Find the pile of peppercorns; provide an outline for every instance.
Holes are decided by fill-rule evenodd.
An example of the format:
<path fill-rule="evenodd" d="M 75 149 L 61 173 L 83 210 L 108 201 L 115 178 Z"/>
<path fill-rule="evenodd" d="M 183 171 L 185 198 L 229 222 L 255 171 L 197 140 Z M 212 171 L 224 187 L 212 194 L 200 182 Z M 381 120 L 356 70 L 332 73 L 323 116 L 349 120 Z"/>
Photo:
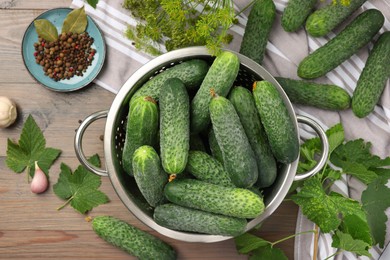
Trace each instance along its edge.
<path fill-rule="evenodd" d="M 45 74 L 54 80 L 57 81 L 65 79 L 69 79 L 74 76 L 83 76 L 87 69 L 91 64 L 96 51 L 95 49 L 91 48 L 94 40 L 87 32 L 80 34 L 68 32 L 70 33 L 61 33 L 56 41 L 49 42 L 40 37 L 38 38 L 38 42 L 34 43 L 35 52 L 34 54 L 36 63 L 41 65 Z"/>

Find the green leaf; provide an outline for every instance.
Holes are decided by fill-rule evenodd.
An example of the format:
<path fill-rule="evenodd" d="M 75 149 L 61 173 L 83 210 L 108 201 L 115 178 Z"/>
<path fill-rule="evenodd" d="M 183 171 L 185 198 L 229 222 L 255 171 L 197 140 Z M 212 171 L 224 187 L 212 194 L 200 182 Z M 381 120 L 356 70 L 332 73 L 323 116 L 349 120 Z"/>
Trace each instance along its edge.
<path fill-rule="evenodd" d="M 379 243 L 379 246 L 383 248 L 385 239 L 386 231 L 386 223 L 388 219 L 385 213 L 385 210 L 390 207 L 390 189 L 386 185 L 388 182 L 388 177 L 379 177 L 368 185 L 365 191 L 363 191 L 361 199 L 363 206 L 363 208 L 367 213 L 368 222 L 371 230 L 371 233 L 374 239 L 375 243 Z"/>
<path fill-rule="evenodd" d="M 88 21 L 87 20 L 87 16 L 84 9 L 84 6 L 78 9 L 75 9 L 68 14 L 65 19 L 63 23 L 62 29 L 62 33 L 66 33 L 70 32 L 79 34 L 84 32 L 87 26 Z"/>
<path fill-rule="evenodd" d="M 41 130 L 36 123 L 33 117 L 30 114 L 24 123 L 18 144 L 8 139 L 7 144 L 7 152 L 6 165 L 12 170 L 17 173 L 22 173 L 27 166 L 29 176 L 34 176 L 35 164 L 36 160 L 43 171 L 48 175 L 49 169 L 55 160 L 57 159 L 61 152 L 60 150 L 52 148 L 45 148 L 46 144 L 46 141 Z"/>
<path fill-rule="evenodd" d="M 351 235 L 352 238 L 355 239 L 361 240 L 365 242 L 369 245 L 373 245 L 373 240 L 370 232 L 370 228 L 368 224 L 365 214 L 362 219 L 362 216 L 353 215 L 349 215 L 344 217 L 343 221 L 340 227 L 340 230 L 344 233 Z"/>
<path fill-rule="evenodd" d="M 37 19 L 39 20 L 35 20 L 34 23 L 35 28 L 38 35 L 47 41 L 50 42 L 56 41 L 58 38 L 58 33 L 56 27 L 49 21 L 45 19 Z"/>
<path fill-rule="evenodd" d="M 342 218 L 348 215 L 357 215 L 363 218 L 364 212 L 358 202 L 334 192 L 331 192 L 328 196 L 324 190 L 322 184 L 318 177 L 312 177 L 305 181 L 301 190 L 296 194 L 291 197 L 293 201 L 301 207 L 303 214 L 307 216 L 308 218 L 319 226 L 322 232 L 326 233 L 338 228 L 341 222 Z"/>
<path fill-rule="evenodd" d="M 367 243 L 361 240 L 357 239 L 355 239 L 349 234 L 344 233 L 338 230 L 333 236 L 332 239 L 333 239 L 332 246 L 333 247 L 345 250 L 359 255 L 363 255 L 368 257 L 372 257 L 370 253 L 368 251 L 370 247 L 371 246 Z"/>
<path fill-rule="evenodd" d="M 272 245 L 266 245 L 268 246 L 261 247 L 253 251 L 253 253 L 249 258 L 249 260 L 271 260 L 269 259 L 276 260 L 288 260 L 287 256 L 284 253 L 281 249 L 274 247 L 270 246 Z"/>
<path fill-rule="evenodd" d="M 371 182 L 378 177 L 378 173 L 383 172 L 381 167 L 390 166 L 390 157 L 382 159 L 376 155 L 372 155 L 370 151 L 371 147 L 371 142 L 366 142 L 362 139 L 359 139 L 351 141 L 339 146 L 331 155 L 330 160 L 333 164 L 339 167 L 343 168 L 344 172 L 356 177 L 364 183 L 367 184 Z"/>
<path fill-rule="evenodd" d="M 101 184 L 101 177 L 92 173 L 82 166 L 80 164 L 73 174 L 71 170 L 66 164 L 61 164 L 61 170 L 58 181 L 53 187 L 54 193 L 61 199 L 67 200 L 65 204 L 58 209 L 61 209 L 69 203 L 77 211 L 83 214 L 97 206 L 108 202 L 108 197 L 98 189 Z M 88 161 L 96 167 L 100 167 L 100 160 L 98 156 L 94 155 Z"/>
<path fill-rule="evenodd" d="M 88 4 L 90 5 L 95 9 L 96 9 L 97 3 L 100 1 L 98 0 L 87 0 Z"/>
<path fill-rule="evenodd" d="M 234 238 L 236 246 L 237 249 L 240 254 L 247 254 L 252 251 L 260 247 L 263 247 L 271 244 L 270 242 L 263 239 L 254 235 L 247 233 L 245 233 L 241 235 Z"/>

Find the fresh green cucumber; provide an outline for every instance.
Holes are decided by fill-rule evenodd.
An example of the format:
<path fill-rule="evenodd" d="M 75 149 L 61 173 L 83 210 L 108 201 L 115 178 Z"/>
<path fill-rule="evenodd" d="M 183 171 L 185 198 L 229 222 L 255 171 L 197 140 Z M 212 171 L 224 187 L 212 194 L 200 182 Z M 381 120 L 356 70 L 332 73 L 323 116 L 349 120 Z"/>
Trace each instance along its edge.
<path fill-rule="evenodd" d="M 122 162 L 123 168 L 129 175 L 133 176 L 132 169 L 132 160 L 134 151 L 139 147 L 143 145 L 150 145 L 152 146 L 156 144 L 157 140 L 158 125 L 159 121 L 158 116 L 158 108 L 156 102 L 153 98 L 146 96 L 141 96 L 135 99 L 134 99 L 130 106 L 128 114 L 126 129 L 125 140 L 124 146 L 122 154 Z"/>
<path fill-rule="evenodd" d="M 242 87 L 234 87 L 230 93 L 228 98 L 233 105 L 239 117 L 245 132 L 253 151 L 254 151 L 258 168 L 258 178 L 256 184 L 257 187 L 262 188 L 271 186 L 277 177 L 277 167 L 276 162 L 268 142 L 266 134 L 262 125 L 260 119 L 253 96 L 250 90 Z"/>
<path fill-rule="evenodd" d="M 165 260 L 176 259 L 177 257 L 175 250 L 163 241 L 121 220 L 111 216 L 98 216 L 92 219 L 92 227 L 96 234 L 104 240 L 109 243 L 140 259 L 150 260 L 159 259 Z"/>
<path fill-rule="evenodd" d="M 289 0 L 283 12 L 281 19 L 281 24 L 284 30 L 288 32 L 294 32 L 301 28 L 302 25 L 304 25 L 307 18 L 311 13 L 318 1 L 319 0 Z"/>
<path fill-rule="evenodd" d="M 165 81 L 170 78 L 179 78 L 183 82 L 187 89 L 195 89 L 199 87 L 208 71 L 209 67 L 206 61 L 198 59 L 191 60 L 185 61 L 170 68 L 156 75 L 145 83 L 134 94 L 132 98 L 133 99 L 139 96 L 150 96 L 158 101 L 159 97 L 160 90 Z"/>
<path fill-rule="evenodd" d="M 244 233 L 247 223 L 247 219 L 226 216 L 189 208 L 170 203 L 168 204 L 160 205 L 154 210 L 154 214 L 153 216 L 156 223 L 167 228 L 181 231 L 185 231 L 209 234 L 213 235 L 236 236 Z"/>
<path fill-rule="evenodd" d="M 163 191 L 164 187 L 168 180 L 168 175 L 162 170 L 160 159 L 157 153 L 152 146 L 145 145 L 140 147 L 134 152 L 133 157 L 133 172 L 136 183 L 142 194 L 148 203 L 153 207 L 155 207 L 163 201 L 164 197 Z"/>
<path fill-rule="evenodd" d="M 223 163 L 223 157 L 222 152 L 220 148 L 216 139 L 215 134 L 212 128 L 211 128 L 208 134 L 208 140 L 211 153 L 214 158 L 220 162 Z"/>
<path fill-rule="evenodd" d="M 240 63 L 237 55 L 231 52 L 225 51 L 216 57 L 205 77 L 200 87 L 191 102 L 191 133 L 198 133 L 206 129 L 210 122 L 209 107 L 210 99 L 211 101 L 210 89 L 213 88 L 216 93 L 221 96 L 226 96 L 229 92 L 238 73 Z"/>
<path fill-rule="evenodd" d="M 225 170 L 222 164 L 217 160 L 208 154 L 204 152 L 200 151 L 190 151 L 189 153 L 188 160 L 186 168 L 186 171 L 193 175 L 195 178 L 211 183 L 223 186 L 230 187 L 234 187 L 234 185 L 230 178 L 228 173 Z"/>
<path fill-rule="evenodd" d="M 256 157 L 252 149 L 238 115 L 232 103 L 225 97 L 215 95 L 212 99 L 209 106 L 212 125 L 216 139 L 223 155 L 223 164 L 225 169 L 229 174 L 232 181 L 237 187 L 246 188 L 250 187 L 257 181 L 258 175 L 258 169 L 256 161 Z"/>
<path fill-rule="evenodd" d="M 286 106 L 280 94 L 274 85 L 267 81 L 258 81 L 254 83 L 253 94 L 258 112 L 265 131 L 272 151 L 277 161 L 284 163 L 290 163 L 296 160 L 299 154 L 299 141 L 297 132 L 292 119 L 289 114 Z"/>
<path fill-rule="evenodd" d="M 373 111 L 381 96 L 387 81 L 390 75 L 390 32 L 384 32 L 378 39 L 369 55 L 364 68 L 359 78 L 352 97 L 352 110 L 357 117 L 362 118 L 368 115 Z"/>
<path fill-rule="evenodd" d="M 307 18 L 305 27 L 307 31 L 311 36 L 318 37 L 324 36 L 328 33 L 335 28 L 345 20 L 363 4 L 367 0 L 350 0 L 349 4 L 333 3 L 332 1 L 327 5 L 315 11 Z"/>
<path fill-rule="evenodd" d="M 189 97 L 186 88 L 180 79 L 174 78 L 166 80 L 161 88 L 159 104 L 160 108 L 160 153 L 163 169 L 169 174 L 179 174 L 184 170 L 187 163 L 189 150 L 190 126 L 190 119 L 189 115 L 190 111 L 189 106 Z"/>
<path fill-rule="evenodd" d="M 369 9 L 358 16 L 342 31 L 336 36 L 321 47 L 317 49 L 302 60 L 298 67 L 298 76 L 307 79 L 311 79 L 320 77 L 335 68 L 355 53 L 373 39 L 374 35 L 380 30 L 384 23 L 384 16 L 378 9 Z"/>
<path fill-rule="evenodd" d="M 273 0 L 255 0 L 251 10 L 249 14 L 239 52 L 244 55 L 250 58 L 260 64 L 262 63 L 268 40 L 268 38 L 276 16 L 276 10 L 275 5 Z"/>
<path fill-rule="evenodd" d="M 292 103 L 315 107 L 323 109 L 339 111 L 349 108 L 351 103 L 351 98 L 347 91 L 340 87 L 336 85 L 327 84 L 323 84 L 301 80 L 296 80 L 287 78 L 277 77 L 275 78 L 280 84 L 286 93 Z"/>
<path fill-rule="evenodd" d="M 264 204 L 262 199 L 256 194 L 246 189 L 238 188 L 225 187 L 193 179 L 188 179 L 184 180 L 174 180 L 166 185 L 164 191 L 165 197 L 172 203 L 186 207 L 202 210 L 213 213 L 240 218 L 255 218 L 261 214 L 264 210 Z"/>

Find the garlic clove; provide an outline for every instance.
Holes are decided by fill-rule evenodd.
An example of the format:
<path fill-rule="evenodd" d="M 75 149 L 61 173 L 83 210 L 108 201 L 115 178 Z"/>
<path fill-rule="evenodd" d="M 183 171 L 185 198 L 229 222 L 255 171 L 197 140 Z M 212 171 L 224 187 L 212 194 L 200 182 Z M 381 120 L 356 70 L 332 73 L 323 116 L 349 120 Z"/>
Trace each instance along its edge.
<path fill-rule="evenodd" d="M 35 172 L 30 187 L 32 192 L 37 194 L 42 193 L 47 190 L 48 186 L 48 179 L 46 175 L 39 167 L 36 161 L 35 164 Z"/>
<path fill-rule="evenodd" d="M 9 126 L 14 123 L 17 117 L 17 111 L 15 103 L 9 99 L 10 98 L 4 96 L 0 96 L 0 128 L 5 128 Z"/>

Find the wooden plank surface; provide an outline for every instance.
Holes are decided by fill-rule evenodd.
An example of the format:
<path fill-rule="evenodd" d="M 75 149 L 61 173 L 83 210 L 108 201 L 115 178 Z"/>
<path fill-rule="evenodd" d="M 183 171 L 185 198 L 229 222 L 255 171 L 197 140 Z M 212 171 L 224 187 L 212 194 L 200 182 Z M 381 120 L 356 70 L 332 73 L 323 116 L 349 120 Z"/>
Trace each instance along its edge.
<path fill-rule="evenodd" d="M 8 96 L 16 102 L 18 107 L 18 120 L 12 127 L 0 130 L 0 259 L 134 259 L 128 255 L 99 239 L 93 232 L 89 223 L 85 221 L 84 216 L 67 207 L 60 211 L 55 210 L 64 202 L 53 194 L 52 185 L 57 182 L 61 163 L 65 163 L 74 170 L 80 164 L 74 152 L 73 143 L 75 131 L 78 127 L 80 120 L 97 111 L 109 109 L 115 95 L 93 84 L 84 89 L 70 93 L 59 93 L 48 90 L 35 82 L 24 67 L 20 51 L 21 42 L 25 30 L 31 21 L 44 10 L 56 7 L 69 6 L 71 1 L 65 0 L 52 0 L 38 1 L 0 1 L 0 95 Z M 5 165 L 7 139 L 15 140 L 19 138 L 24 121 L 31 113 L 46 137 L 48 147 L 58 148 L 63 152 L 50 170 L 51 185 L 48 191 L 40 195 L 31 194 L 25 173 L 15 174 Z M 169 243 L 178 251 L 179 259 L 247 259 L 237 254 L 233 240 L 209 244 L 180 242 L 160 235 L 143 224 L 128 211 L 116 194 L 108 178 L 102 178 L 102 190 L 111 198 L 109 203 L 98 207 L 91 212 L 90 216 L 113 215 L 157 236 Z M 295 232 L 297 208 L 292 202 L 284 202 L 272 216 L 264 222 L 262 228 L 255 233 L 273 242 Z M 105 121 L 102 119 L 92 124 L 88 129 L 83 140 L 85 154 L 90 155 L 98 153 L 104 163 L 104 149 L 102 139 Z M 278 245 L 286 252 L 289 259 L 293 259 L 294 240 L 292 239 Z"/>

